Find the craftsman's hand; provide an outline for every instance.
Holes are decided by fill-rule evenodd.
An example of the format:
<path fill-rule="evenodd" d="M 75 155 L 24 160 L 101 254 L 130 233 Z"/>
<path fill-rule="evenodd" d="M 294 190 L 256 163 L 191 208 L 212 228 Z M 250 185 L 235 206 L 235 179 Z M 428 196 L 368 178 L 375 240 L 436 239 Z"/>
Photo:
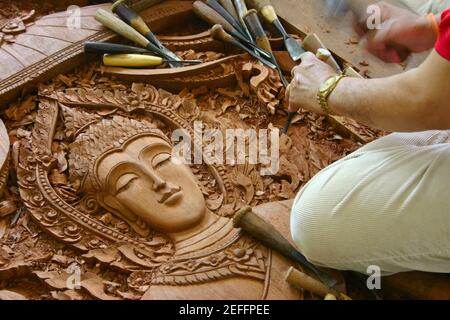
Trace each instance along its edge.
<path fill-rule="evenodd" d="M 286 91 L 286 100 L 289 104 L 289 112 L 296 112 L 301 108 L 317 113 L 323 114 L 323 111 L 318 101 L 317 96 L 320 85 L 327 79 L 336 74 L 332 67 L 320 60 L 313 54 L 308 52 L 303 55 L 301 64 L 293 69 L 292 74 L 293 74 L 293 78 Z"/>
<path fill-rule="evenodd" d="M 387 62 L 397 63 L 406 60 L 410 53 L 416 53 L 425 51 L 432 48 L 436 40 L 436 35 L 429 20 L 425 17 L 419 16 L 406 9 L 400 8 L 382 1 L 376 4 L 380 8 L 381 14 L 381 24 L 376 28 L 369 29 L 369 26 L 372 21 L 368 15 L 357 17 L 356 29 L 361 36 L 363 36 L 362 43 L 370 52 Z"/>

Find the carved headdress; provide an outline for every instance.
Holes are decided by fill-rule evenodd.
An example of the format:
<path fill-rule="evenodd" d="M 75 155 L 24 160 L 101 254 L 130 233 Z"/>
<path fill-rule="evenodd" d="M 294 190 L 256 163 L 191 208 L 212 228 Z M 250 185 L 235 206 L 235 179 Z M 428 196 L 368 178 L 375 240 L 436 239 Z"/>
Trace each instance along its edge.
<path fill-rule="evenodd" d="M 70 146 L 69 162 L 70 174 L 70 178 L 72 182 L 79 185 L 78 190 L 96 192 L 101 190 L 101 186 L 95 175 L 95 170 L 96 160 L 102 155 L 112 150 L 120 148 L 132 139 L 141 136 L 157 136 L 169 142 L 168 138 L 162 131 L 158 129 L 156 124 L 145 120 L 137 120 L 119 116 L 114 116 L 109 119 L 105 119 L 100 116 L 71 108 L 63 107 L 66 129 L 66 134 L 75 140 Z"/>

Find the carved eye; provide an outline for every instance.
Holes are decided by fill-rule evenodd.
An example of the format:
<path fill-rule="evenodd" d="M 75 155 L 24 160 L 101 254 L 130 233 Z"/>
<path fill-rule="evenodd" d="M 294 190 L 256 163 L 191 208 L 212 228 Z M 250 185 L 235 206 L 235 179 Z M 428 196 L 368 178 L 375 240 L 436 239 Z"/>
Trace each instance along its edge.
<path fill-rule="evenodd" d="M 167 153 L 160 153 L 153 158 L 152 163 L 153 168 L 155 168 L 155 169 L 160 166 L 164 164 L 171 159 L 171 154 Z"/>
<path fill-rule="evenodd" d="M 118 194 L 124 191 L 129 188 L 132 184 L 132 183 L 138 179 L 138 176 L 134 174 L 132 174 L 128 173 L 130 174 L 125 174 L 123 175 L 117 180 L 116 185 L 116 194 Z"/>

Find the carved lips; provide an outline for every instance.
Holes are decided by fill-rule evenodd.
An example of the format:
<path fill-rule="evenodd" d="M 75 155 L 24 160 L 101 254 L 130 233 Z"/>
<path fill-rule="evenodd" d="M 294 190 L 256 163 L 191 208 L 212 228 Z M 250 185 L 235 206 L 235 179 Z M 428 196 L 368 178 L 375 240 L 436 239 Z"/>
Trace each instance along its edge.
<path fill-rule="evenodd" d="M 171 205 L 175 204 L 182 198 L 183 194 L 182 190 L 181 192 L 181 187 L 177 187 L 179 188 L 171 188 L 171 190 L 163 194 L 163 195 L 160 200 L 157 201 L 160 203 L 162 203 L 166 205 Z"/>

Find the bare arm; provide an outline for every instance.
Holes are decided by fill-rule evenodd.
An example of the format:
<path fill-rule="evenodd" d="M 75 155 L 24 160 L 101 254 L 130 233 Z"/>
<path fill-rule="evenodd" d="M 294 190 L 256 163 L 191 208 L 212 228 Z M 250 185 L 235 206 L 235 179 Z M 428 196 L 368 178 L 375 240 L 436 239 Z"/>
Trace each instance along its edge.
<path fill-rule="evenodd" d="M 418 131 L 436 129 L 450 129 L 450 62 L 441 57 L 437 52 L 433 51 L 427 59 L 419 68 L 394 76 L 386 78 L 369 80 L 365 79 L 349 78 L 343 79 L 329 98 L 329 106 L 338 114 L 353 118 L 368 125 L 390 131 Z"/>

